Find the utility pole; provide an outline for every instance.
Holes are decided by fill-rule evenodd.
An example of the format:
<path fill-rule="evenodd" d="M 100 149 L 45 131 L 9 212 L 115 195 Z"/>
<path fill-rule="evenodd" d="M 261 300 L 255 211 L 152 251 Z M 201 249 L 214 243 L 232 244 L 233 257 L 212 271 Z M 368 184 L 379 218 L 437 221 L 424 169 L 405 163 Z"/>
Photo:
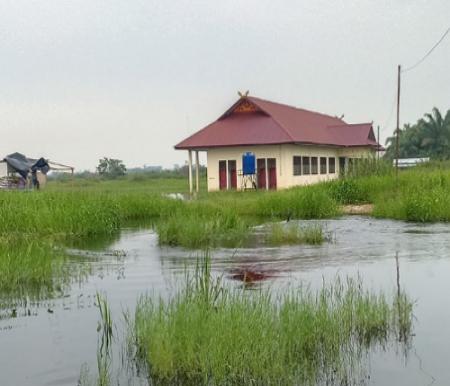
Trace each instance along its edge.
<path fill-rule="evenodd" d="M 397 114 L 396 135 L 396 165 L 395 163 L 396 169 L 396 177 L 398 180 L 398 169 L 399 149 L 399 141 L 400 121 L 399 115 L 400 113 L 400 86 L 401 78 L 400 80 L 401 74 L 401 65 L 398 65 L 398 82 L 397 87 L 398 85 L 397 94 Z"/>
<path fill-rule="evenodd" d="M 377 129 L 377 141 L 378 147 L 377 156 L 377 160 L 379 160 L 380 154 L 380 127 L 378 124 Z"/>

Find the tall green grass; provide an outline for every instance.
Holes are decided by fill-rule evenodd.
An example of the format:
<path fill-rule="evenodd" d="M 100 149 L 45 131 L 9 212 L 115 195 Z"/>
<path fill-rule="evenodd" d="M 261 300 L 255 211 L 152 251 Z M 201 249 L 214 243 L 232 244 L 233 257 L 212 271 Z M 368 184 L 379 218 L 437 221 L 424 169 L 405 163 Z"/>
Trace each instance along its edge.
<path fill-rule="evenodd" d="M 93 189 L 53 190 L 37 192 L 0 192 L 0 235 L 23 234 L 55 238 L 91 237 L 103 234 L 112 234 L 131 221 L 149 221 L 156 224 L 162 244 L 196 247 L 216 244 L 218 239 L 234 240 L 231 244 L 239 242 L 239 233 L 245 234 L 248 226 L 275 220 L 332 218 L 340 215 L 340 204 L 375 203 L 374 216 L 424 222 L 450 220 L 450 168 L 442 167 L 420 167 L 400 172 L 397 180 L 394 173 L 377 171 L 370 175 L 363 173 L 356 177 L 350 177 L 311 186 L 299 187 L 277 192 L 220 192 L 200 195 L 197 199 L 183 201 L 166 197 L 153 191 L 146 191 L 138 185 L 125 186 L 123 181 L 108 181 L 108 185 Z"/>
<path fill-rule="evenodd" d="M 413 170 L 403 171 L 399 173 L 398 181 L 394 180 L 395 186 L 390 190 L 385 190 L 379 193 L 374 200 L 375 205 L 374 212 L 374 216 L 379 217 L 418 222 L 423 222 L 450 221 L 450 169 L 431 169 L 428 167 L 419 167 Z"/>
<path fill-rule="evenodd" d="M 97 376 L 91 375 L 89 367 L 86 363 L 81 368 L 78 382 L 78 386 L 107 386 L 112 385 L 111 374 L 112 350 L 112 345 L 114 337 L 114 326 L 109 305 L 105 296 L 97 292 L 96 297 L 96 305 L 99 309 L 100 317 L 97 327 L 98 336 L 97 349 Z"/>
<path fill-rule="evenodd" d="M 45 236 L 72 235 L 81 235 L 88 236 L 100 232 L 109 233 L 119 228 L 120 216 L 117 204 L 103 195 L 90 195 L 86 193 L 73 194 L 69 193 L 9 192 L 0 192 L 0 234 L 15 233 Z"/>
<path fill-rule="evenodd" d="M 191 247 L 214 245 L 219 241 L 226 241 L 233 245 L 240 242 L 247 232 L 248 224 L 257 224 L 273 218 L 327 218 L 338 214 L 337 203 L 319 187 L 308 188 L 277 192 L 268 192 L 224 194 L 212 194 L 197 200 L 184 201 L 165 197 L 159 194 L 149 193 L 141 191 L 75 191 L 11 192 L 0 192 L 0 234 L 24 234 L 53 238 L 93 237 L 103 234 L 112 234 L 131 221 L 151 221 L 157 224 L 161 244 L 176 245 Z"/>
<path fill-rule="evenodd" d="M 317 185 L 309 186 L 298 188 L 294 188 L 284 191 L 263 193 L 256 199 L 255 206 L 255 214 L 264 218 L 269 218 L 288 219 L 292 218 L 303 219 L 318 219 L 336 217 L 339 213 L 339 209 L 337 203 L 328 193 L 325 185 L 319 184 Z"/>
<path fill-rule="evenodd" d="M 236 247 L 242 244 L 247 237 L 249 230 L 249 226 L 247 222 L 233 212 L 229 211 L 217 211 L 207 214 L 207 215 L 193 211 L 182 214 L 176 212 L 161 220 L 157 223 L 156 228 L 159 238 L 159 244 L 174 246 L 180 245 L 184 247 L 196 249 L 208 246 L 220 246 Z"/>
<path fill-rule="evenodd" d="M 128 221 L 135 220 L 157 218 L 165 213 L 169 213 L 182 204 L 180 200 L 169 199 L 157 194 L 138 192 L 132 193 L 124 192 L 120 193 L 90 192 L 76 191 L 72 192 L 0 192 L 0 234 L 9 234 L 13 233 L 28 234 L 43 236 L 89 236 L 112 233 L 116 231 Z"/>
<path fill-rule="evenodd" d="M 450 221 L 450 169 L 447 163 L 432 163 L 432 164 L 399 171 L 398 177 L 392 172 L 381 174 L 366 175 L 355 177 L 348 177 L 323 185 L 323 189 L 327 190 L 330 195 L 337 203 L 345 204 L 374 203 L 374 217 L 420 222 Z"/>
<path fill-rule="evenodd" d="M 349 279 L 342 281 L 338 279 L 317 292 L 302 287 L 290 290 L 281 295 L 274 295 L 267 291 L 246 291 L 221 285 L 220 279 L 212 280 L 206 259 L 201 271 L 188 281 L 183 289 L 167 301 L 145 296 L 138 301 L 134 320 L 130 325 L 130 343 L 135 347 L 138 363 L 148 371 L 148 376 L 154 384 L 225 385 L 262 384 L 266 385 L 333 384 L 350 384 L 353 372 L 366 353 L 373 347 L 401 337 L 405 345 L 411 335 L 412 325 L 412 303 L 404 293 L 390 300 L 382 294 L 376 294 L 363 290 L 360 282 Z"/>
<path fill-rule="evenodd" d="M 5 308 L 24 305 L 28 303 L 61 295 L 70 283 L 74 280 L 82 280 L 87 272 L 81 268 L 67 267 L 67 257 L 63 250 L 48 242 L 38 241 L 34 239 L 20 237 L 8 238 L 2 237 L 0 241 L 0 309 Z"/>
<path fill-rule="evenodd" d="M 46 187 L 46 190 L 58 192 L 63 191 L 73 192 L 74 191 L 80 191 L 93 193 L 100 192 L 115 192 L 119 191 L 132 193 L 137 192 L 157 194 L 176 193 L 189 194 L 189 185 L 187 177 L 182 176 L 174 177 L 167 176 L 160 178 L 156 178 L 143 174 L 130 174 L 130 175 L 113 179 L 103 179 L 97 176 L 84 178 L 77 177 L 73 178 L 68 177 L 66 178 L 50 180 Z M 206 179 L 204 176 L 200 178 L 200 189 L 202 192 L 206 191 Z"/>
<path fill-rule="evenodd" d="M 308 225 L 301 225 L 294 222 L 285 224 L 277 223 L 270 224 L 268 228 L 268 232 L 266 236 L 266 242 L 270 245 L 302 244 L 318 245 L 323 243 L 327 238 L 322 226 L 318 224 Z"/>

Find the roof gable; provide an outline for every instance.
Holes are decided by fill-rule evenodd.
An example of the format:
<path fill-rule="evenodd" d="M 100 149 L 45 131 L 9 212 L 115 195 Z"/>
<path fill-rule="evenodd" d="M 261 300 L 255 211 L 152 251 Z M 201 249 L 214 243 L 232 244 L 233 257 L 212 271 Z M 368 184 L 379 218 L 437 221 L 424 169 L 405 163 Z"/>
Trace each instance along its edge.
<path fill-rule="evenodd" d="M 241 97 L 238 101 L 229 108 L 223 115 L 219 117 L 219 120 L 224 119 L 233 114 L 248 113 L 261 113 L 267 115 L 266 113 L 262 111 L 259 107 L 248 98 L 244 97 Z"/>

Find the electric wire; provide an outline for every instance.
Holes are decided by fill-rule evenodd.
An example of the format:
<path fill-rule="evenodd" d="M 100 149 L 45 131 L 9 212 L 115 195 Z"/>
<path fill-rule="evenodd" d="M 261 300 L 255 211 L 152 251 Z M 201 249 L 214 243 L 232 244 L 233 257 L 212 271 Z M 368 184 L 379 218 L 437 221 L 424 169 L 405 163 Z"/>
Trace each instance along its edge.
<path fill-rule="evenodd" d="M 402 70 L 402 73 L 404 73 L 412 70 L 418 66 L 435 50 L 450 32 L 450 26 L 444 33 L 441 37 L 425 55 L 417 62 L 413 65 Z"/>

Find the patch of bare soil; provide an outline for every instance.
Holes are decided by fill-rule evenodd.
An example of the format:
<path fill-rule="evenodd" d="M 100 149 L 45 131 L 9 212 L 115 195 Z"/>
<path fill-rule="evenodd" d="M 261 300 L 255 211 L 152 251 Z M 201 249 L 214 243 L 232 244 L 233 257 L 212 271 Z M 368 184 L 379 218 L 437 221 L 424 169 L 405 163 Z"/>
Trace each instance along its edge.
<path fill-rule="evenodd" d="M 372 214 L 373 210 L 373 204 L 364 204 L 360 205 L 346 205 L 342 207 L 342 210 L 343 214 L 352 215 L 368 215 Z"/>

